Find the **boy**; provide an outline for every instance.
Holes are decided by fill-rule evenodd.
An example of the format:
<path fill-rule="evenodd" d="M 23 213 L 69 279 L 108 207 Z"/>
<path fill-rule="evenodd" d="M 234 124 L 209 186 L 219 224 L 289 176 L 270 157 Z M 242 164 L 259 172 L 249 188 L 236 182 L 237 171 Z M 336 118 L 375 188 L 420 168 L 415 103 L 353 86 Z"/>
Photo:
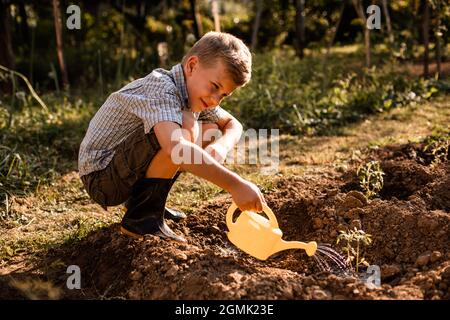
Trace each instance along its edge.
<path fill-rule="evenodd" d="M 164 238 L 182 241 L 187 241 L 172 231 L 164 221 L 165 217 L 175 220 L 186 217 L 183 213 L 165 207 L 167 196 L 180 171 L 187 171 L 207 180 L 230 192 L 235 203 L 242 210 L 261 211 L 265 201 L 258 187 L 229 170 L 222 165 L 227 153 L 238 141 L 242 132 L 242 126 L 234 117 L 219 106 L 222 99 L 251 79 L 251 53 L 242 41 L 227 33 L 209 32 L 196 42 L 180 63 L 170 70 L 156 69 L 146 77 L 133 81 L 118 91 L 111 94 L 92 119 L 79 151 L 79 172 L 84 185 L 91 198 L 104 208 L 125 203 L 127 210 L 121 223 L 121 232 L 126 235 L 141 238 L 146 234 L 154 234 Z M 214 128 L 221 130 L 222 136 L 208 144 L 198 134 Z M 192 157 L 202 161 L 178 161 L 175 154 L 180 154 L 183 159 Z M 195 144 L 199 137 L 201 143 Z"/>

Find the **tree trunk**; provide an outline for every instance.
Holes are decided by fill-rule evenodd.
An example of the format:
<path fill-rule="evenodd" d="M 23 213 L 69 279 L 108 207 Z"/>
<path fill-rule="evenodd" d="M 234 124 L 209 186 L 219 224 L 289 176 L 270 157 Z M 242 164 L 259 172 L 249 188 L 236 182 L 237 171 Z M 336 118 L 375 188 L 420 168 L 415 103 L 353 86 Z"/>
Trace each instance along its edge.
<path fill-rule="evenodd" d="M 437 75 L 439 79 L 441 76 L 441 54 L 442 56 L 441 49 L 441 39 L 442 35 L 441 28 L 441 9 L 440 2 L 438 1 L 436 6 L 437 24 L 435 34 L 436 47 L 435 45 L 436 50 L 435 55 L 436 55 Z"/>
<path fill-rule="evenodd" d="M 436 56 L 437 74 L 438 78 L 442 77 L 441 76 L 441 49 L 440 38 L 438 37 L 436 37 L 436 53 L 435 51 Z"/>
<path fill-rule="evenodd" d="M 387 27 L 389 43 L 392 44 L 394 43 L 394 37 L 392 29 L 389 11 L 387 0 L 382 0 L 383 11 L 386 19 L 386 23 Z"/>
<path fill-rule="evenodd" d="M 424 77 L 427 78 L 429 77 L 429 18 L 430 20 L 429 11 L 429 5 L 428 0 L 425 0 L 424 3 L 423 27 L 423 34 L 424 54 L 423 61 L 424 73 Z"/>
<path fill-rule="evenodd" d="M 335 27 L 334 27 L 332 36 L 327 46 L 326 56 L 328 56 L 331 50 L 331 48 L 335 41 L 341 22 L 342 21 L 345 10 L 346 5 L 346 1 L 344 0 L 341 5 L 338 21 L 336 23 Z"/>
<path fill-rule="evenodd" d="M 57 49 L 58 60 L 61 72 L 63 83 L 64 88 L 67 88 L 69 85 L 68 77 L 65 63 L 64 56 L 62 37 L 62 25 L 61 20 L 59 0 L 52 0 L 53 6 L 54 23 L 56 39 Z"/>
<path fill-rule="evenodd" d="M 9 5 L 7 1 L 0 0 L 0 24 L 2 32 L 0 32 L 0 63 L 9 69 L 14 69 L 15 65 L 14 60 L 14 55 L 12 47 L 11 36 L 11 21 Z"/>
<path fill-rule="evenodd" d="M 361 1 L 362 0 L 353 0 L 353 3 L 356 11 L 359 17 L 362 21 L 362 26 L 364 33 L 365 52 L 366 60 L 365 58 L 366 63 L 366 67 L 370 68 L 371 62 L 371 49 L 370 34 L 370 30 L 367 26 L 367 22 L 363 7 Z"/>
<path fill-rule="evenodd" d="M 255 19 L 253 25 L 252 35 L 251 42 L 251 49 L 253 52 L 256 48 L 257 44 L 257 37 L 259 29 L 261 16 L 263 9 L 263 0 L 257 0 L 256 3 L 256 12 Z"/>
<path fill-rule="evenodd" d="M 24 1 L 20 1 L 18 4 L 19 13 L 21 21 L 20 23 L 21 31 L 22 38 L 24 42 L 28 45 L 30 43 L 30 39 L 28 26 L 27 21 L 27 16 L 25 8 L 25 4 Z"/>
<path fill-rule="evenodd" d="M 201 19 L 201 16 L 198 10 L 198 8 L 196 0 L 189 0 L 190 4 L 191 12 L 192 17 L 194 26 L 194 33 L 197 40 L 200 39 L 203 34 Z"/>
<path fill-rule="evenodd" d="M 330 76 L 327 68 L 328 58 L 330 54 L 331 48 L 335 41 L 341 23 L 344 15 L 347 2 L 348 1 L 344 0 L 342 1 L 338 20 L 332 30 L 333 33 L 331 38 L 329 42 L 328 43 L 326 53 L 323 57 L 322 60 L 322 66 L 323 74 L 325 75 L 324 79 L 322 83 L 322 92 L 324 92 L 328 86 Z"/>
<path fill-rule="evenodd" d="M 304 8 L 305 0 L 294 0 L 294 2 L 296 10 L 295 21 L 296 45 L 296 49 L 297 55 L 300 59 L 304 58 L 305 36 L 304 10 Z"/>
<path fill-rule="evenodd" d="M 14 55 L 12 47 L 11 38 L 11 22 L 9 4 L 6 0 L 0 0 L 0 58 L 0 65 L 4 65 L 6 67 L 11 70 L 15 68 Z M 12 85 L 10 81 L 5 82 L 0 82 L 0 91 L 7 94 L 11 94 L 12 89 Z"/>
<path fill-rule="evenodd" d="M 219 5 L 218 0 L 212 0 L 212 12 L 214 20 L 215 31 L 220 32 L 221 30 L 220 26 L 220 22 Z"/>

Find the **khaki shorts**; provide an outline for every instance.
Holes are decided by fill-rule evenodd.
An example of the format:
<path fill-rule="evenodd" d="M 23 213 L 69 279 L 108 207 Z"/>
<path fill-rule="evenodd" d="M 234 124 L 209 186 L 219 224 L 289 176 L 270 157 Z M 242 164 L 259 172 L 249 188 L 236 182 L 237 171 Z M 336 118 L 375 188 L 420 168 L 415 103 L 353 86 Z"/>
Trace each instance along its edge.
<path fill-rule="evenodd" d="M 81 179 L 88 193 L 92 199 L 106 210 L 108 206 L 115 206 L 124 203 L 130 196 L 132 188 L 135 182 L 145 177 L 146 171 L 151 161 L 160 149 L 160 146 L 153 129 L 146 135 L 143 130 L 137 130 L 121 143 L 117 147 L 113 158 L 106 168 L 101 170 L 90 173 L 81 177 Z"/>

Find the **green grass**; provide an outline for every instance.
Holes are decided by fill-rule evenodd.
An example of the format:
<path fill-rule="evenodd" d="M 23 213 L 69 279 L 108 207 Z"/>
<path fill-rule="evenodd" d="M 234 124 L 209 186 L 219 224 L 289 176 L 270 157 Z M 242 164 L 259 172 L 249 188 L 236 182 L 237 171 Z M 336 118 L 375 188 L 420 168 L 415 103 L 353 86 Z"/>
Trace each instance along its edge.
<path fill-rule="evenodd" d="M 25 192 L 34 191 L 42 184 L 51 182 L 58 174 L 73 170 L 80 142 L 94 109 L 92 103 L 88 102 L 80 104 L 75 104 L 59 99 L 52 99 L 51 107 L 48 112 L 36 107 L 25 108 L 15 113 L 11 127 L 0 126 L 1 135 L 0 144 L 0 182 L 4 188 L 19 190 Z"/>
<path fill-rule="evenodd" d="M 341 129 L 349 124 L 366 118 L 371 114 L 385 112 L 395 108 L 420 104 L 441 92 L 450 92 L 450 84 L 444 81 L 426 80 L 412 77 L 400 71 L 400 66 L 395 64 L 384 55 L 375 56 L 373 61 L 380 63 L 370 69 L 364 68 L 356 47 L 351 46 L 351 50 L 334 52 L 326 61 L 323 56 L 311 55 L 300 61 L 290 49 L 276 50 L 266 54 L 261 54 L 255 57 L 252 80 L 248 85 L 234 93 L 223 105 L 251 128 L 279 128 L 286 133 L 315 135 L 316 134 L 339 134 Z"/>

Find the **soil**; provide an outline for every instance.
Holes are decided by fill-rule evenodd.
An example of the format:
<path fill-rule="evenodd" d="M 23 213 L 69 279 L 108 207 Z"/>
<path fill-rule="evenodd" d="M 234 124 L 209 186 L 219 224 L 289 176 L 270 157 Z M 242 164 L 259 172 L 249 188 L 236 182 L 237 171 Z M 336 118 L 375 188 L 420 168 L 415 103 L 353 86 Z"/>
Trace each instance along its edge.
<path fill-rule="evenodd" d="M 381 287 L 369 287 L 360 276 L 341 276 L 328 272 L 321 272 L 313 260 L 300 250 L 288 250 L 275 254 L 265 261 L 260 261 L 239 250 L 227 240 L 225 214 L 232 200 L 227 196 L 212 200 L 181 222 L 168 222 L 173 229 L 187 238 L 187 244 L 162 240 L 154 236 L 148 236 L 143 240 L 133 240 L 120 235 L 117 224 L 93 232 L 79 242 L 53 249 L 40 257 L 26 273 L 12 272 L 15 282 L 2 278 L 0 298 L 29 297 L 24 295 L 26 279 L 39 278 L 45 283 L 51 283 L 50 289 L 41 285 L 43 296 L 50 297 L 53 289 L 58 298 L 74 299 L 111 298 L 140 299 L 450 299 L 450 160 L 432 166 L 432 157 L 422 152 L 423 146 L 419 144 L 392 145 L 369 153 L 366 160 L 379 160 L 385 174 L 385 185 L 378 198 L 367 201 L 360 189 L 356 175 L 356 163 L 343 173 L 329 171 L 299 177 L 279 178 L 274 182 L 274 187 L 265 194 L 266 200 L 276 215 L 285 240 L 314 241 L 331 244 L 334 249 L 341 250 L 343 243 L 335 244 L 340 230 L 361 229 L 372 236 L 373 244 L 362 248 L 362 254 L 368 262 L 381 268 Z M 68 275 L 65 271 L 68 265 L 79 265 L 82 275 L 81 290 L 57 289 L 64 288 Z"/>

